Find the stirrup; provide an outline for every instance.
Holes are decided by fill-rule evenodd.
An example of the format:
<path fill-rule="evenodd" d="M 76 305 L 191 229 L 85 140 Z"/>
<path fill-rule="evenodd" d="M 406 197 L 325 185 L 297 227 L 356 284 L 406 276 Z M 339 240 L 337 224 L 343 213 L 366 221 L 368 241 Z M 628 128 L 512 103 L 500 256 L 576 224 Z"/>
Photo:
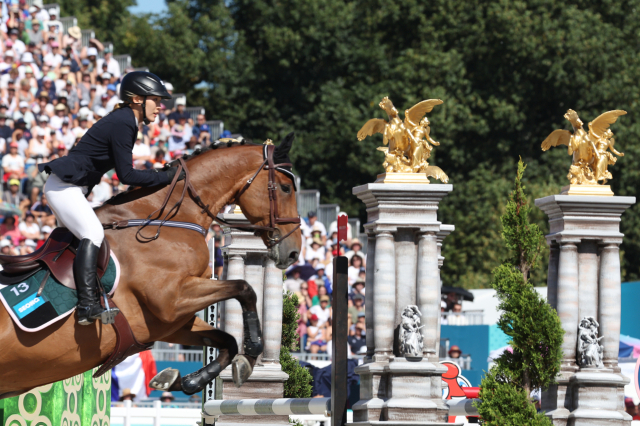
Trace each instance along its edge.
<path fill-rule="evenodd" d="M 107 294 L 103 292 L 103 296 L 105 307 L 105 311 L 101 312 L 100 318 L 101 322 L 106 325 L 110 324 L 114 324 L 116 316 L 120 313 L 120 310 L 115 306 L 112 308 L 109 306 Z"/>

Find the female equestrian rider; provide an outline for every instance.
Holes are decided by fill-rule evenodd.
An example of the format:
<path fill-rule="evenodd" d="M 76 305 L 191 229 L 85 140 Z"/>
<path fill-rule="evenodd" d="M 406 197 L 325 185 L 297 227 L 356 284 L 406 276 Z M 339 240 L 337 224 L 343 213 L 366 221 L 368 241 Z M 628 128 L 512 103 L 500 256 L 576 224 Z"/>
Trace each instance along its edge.
<path fill-rule="evenodd" d="M 171 98 L 160 78 L 150 72 L 132 72 L 125 75 L 121 83 L 120 94 L 121 103 L 109 114 L 94 124 L 74 147 L 69 152 L 66 156 L 38 166 L 50 175 L 44 187 L 44 192 L 59 223 L 69 229 L 80 241 L 73 267 L 73 272 L 79 300 L 77 311 L 79 325 L 90 325 L 106 310 L 101 306 L 96 272 L 98 253 L 104 238 L 104 230 L 86 197 L 106 172 L 114 167 L 121 183 L 143 187 L 169 184 L 175 176 L 176 168 L 165 170 L 137 170 L 133 169 L 132 149 L 136 140 L 140 120 L 147 124 L 154 121 L 160 110 L 160 100 Z"/>

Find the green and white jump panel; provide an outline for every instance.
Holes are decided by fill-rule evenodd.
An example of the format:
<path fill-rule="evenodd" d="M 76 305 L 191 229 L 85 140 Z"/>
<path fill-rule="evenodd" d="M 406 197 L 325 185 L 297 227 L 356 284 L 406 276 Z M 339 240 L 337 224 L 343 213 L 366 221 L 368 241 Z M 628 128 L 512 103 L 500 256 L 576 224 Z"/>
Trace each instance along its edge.
<path fill-rule="evenodd" d="M 111 370 L 96 379 L 91 377 L 97 369 L 80 374 L 68 379 L 36 388 L 21 395 L 3 400 L 4 406 L 0 413 L 0 417 L 3 426 L 110 426 L 111 376 Z"/>

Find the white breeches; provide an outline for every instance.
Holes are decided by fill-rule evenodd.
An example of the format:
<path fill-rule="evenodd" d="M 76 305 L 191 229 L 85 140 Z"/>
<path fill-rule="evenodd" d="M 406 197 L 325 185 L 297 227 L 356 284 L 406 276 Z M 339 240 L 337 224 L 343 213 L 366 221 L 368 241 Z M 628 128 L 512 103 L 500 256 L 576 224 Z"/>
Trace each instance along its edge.
<path fill-rule="evenodd" d="M 75 237 L 79 239 L 90 239 L 95 246 L 100 247 L 104 239 L 104 230 L 100 222 L 85 196 L 88 188 L 86 186 L 82 187 L 72 184 L 63 182 L 57 175 L 51 174 L 47 180 L 44 189 L 48 202 L 60 225 L 68 228 Z"/>

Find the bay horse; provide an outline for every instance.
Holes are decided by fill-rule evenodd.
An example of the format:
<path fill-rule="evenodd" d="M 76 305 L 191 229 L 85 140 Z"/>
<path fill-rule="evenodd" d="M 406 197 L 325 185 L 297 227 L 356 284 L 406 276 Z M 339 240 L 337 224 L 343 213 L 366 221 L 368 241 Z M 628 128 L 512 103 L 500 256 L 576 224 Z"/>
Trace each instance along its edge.
<path fill-rule="evenodd" d="M 209 252 L 204 236 L 189 229 L 162 227 L 158 239 L 140 238 L 135 227 L 121 229 L 105 230 L 106 237 L 121 266 L 120 281 L 112 299 L 126 317 L 137 340 L 142 343 L 161 341 L 177 344 L 213 346 L 220 349 L 218 359 L 190 376 L 189 389 L 182 389 L 186 378 L 167 385 L 173 390 L 185 390 L 191 394 L 199 391 L 230 363 L 239 363 L 250 370 L 235 385 L 241 385 L 255 364 L 257 356 L 239 355 L 236 340 L 230 335 L 213 327 L 194 315 L 209 305 L 232 298 L 239 300 L 244 314 L 254 315 L 257 323 L 256 294 L 245 280 L 212 280 L 209 265 Z M 301 239 L 295 194 L 295 185 L 287 173 L 269 171 L 266 165 L 264 145 L 225 144 L 221 149 L 208 148 L 186 160 L 191 184 L 199 196 L 187 195 L 171 220 L 195 223 L 208 230 L 212 223 L 210 212 L 217 212 L 231 202 L 238 204 L 249 221 L 256 226 L 257 232 L 270 249 L 268 255 L 282 270 L 297 260 L 301 247 Z M 112 326 L 105 326 L 100 321 L 88 326 L 80 326 L 73 314 L 38 332 L 24 332 L 14 324 L 3 305 L 0 309 L 0 399 L 19 395 L 36 387 L 65 379 L 92 369 L 104 363 L 116 346 L 116 335 Z M 169 191 L 168 187 L 137 188 L 115 196 L 95 211 L 103 223 L 146 218 L 160 206 Z M 288 156 L 294 137 L 292 132 L 278 147 L 271 147 L 274 163 L 290 163 Z M 185 184 L 183 179 L 177 183 L 169 199 L 169 206 L 178 201 Z M 142 230 L 153 236 L 159 228 L 150 226 Z M 293 220 L 276 220 L 283 217 L 297 219 L 298 224 Z"/>

